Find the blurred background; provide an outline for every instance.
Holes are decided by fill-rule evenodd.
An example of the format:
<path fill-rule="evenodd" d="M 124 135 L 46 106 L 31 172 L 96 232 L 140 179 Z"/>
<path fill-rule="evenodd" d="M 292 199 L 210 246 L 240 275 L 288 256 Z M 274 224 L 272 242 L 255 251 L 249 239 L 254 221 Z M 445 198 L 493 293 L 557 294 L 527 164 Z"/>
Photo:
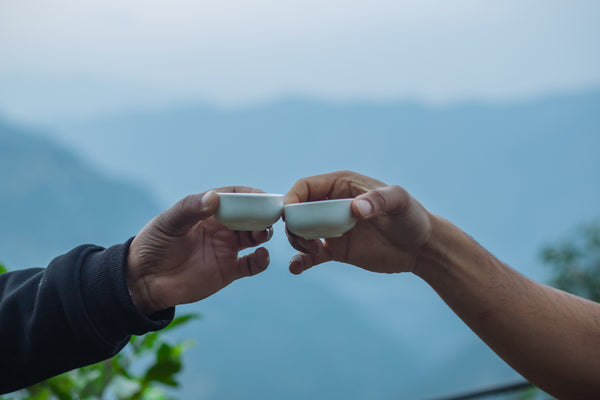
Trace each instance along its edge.
<path fill-rule="evenodd" d="M 347 168 L 405 188 L 430 210 L 451 220 L 505 262 L 532 278 L 546 283 L 551 277 L 540 256 L 541 247 L 567 238 L 576 227 L 600 215 L 600 169 L 600 3 L 592 0 L 419 1 L 405 0 L 337 1 L 144 0 L 89 2 L 70 0 L 0 0 L 0 260 L 11 269 L 46 265 L 55 256 L 81 243 L 114 244 L 128 240 L 153 216 L 187 194 L 229 184 L 256 186 L 268 192 L 285 193 L 299 177 Z M 409 275 L 382 276 L 332 262 L 294 277 L 286 269 L 294 251 L 286 241 L 281 221 L 270 244 L 271 266 L 260 276 L 238 281 L 207 300 L 178 308 L 178 312 L 201 312 L 203 319 L 188 324 L 176 334 L 196 341 L 186 353 L 180 386 L 174 393 L 180 399 L 428 399 L 518 381 L 522 378 L 486 347 L 421 280 Z"/>

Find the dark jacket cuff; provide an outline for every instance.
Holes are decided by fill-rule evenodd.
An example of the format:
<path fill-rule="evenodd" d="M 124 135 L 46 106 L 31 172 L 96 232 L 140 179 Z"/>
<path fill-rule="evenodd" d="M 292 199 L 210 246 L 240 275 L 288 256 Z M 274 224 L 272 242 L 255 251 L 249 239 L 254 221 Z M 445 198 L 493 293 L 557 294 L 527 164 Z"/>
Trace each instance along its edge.
<path fill-rule="evenodd" d="M 99 336 L 110 345 L 127 339 L 131 334 L 140 335 L 166 327 L 172 320 L 174 316 L 174 307 L 164 310 L 147 317 L 138 310 L 132 301 L 127 284 L 126 277 L 127 257 L 132 238 L 125 243 L 104 249 L 100 247 L 93 247 L 88 249 L 89 253 L 85 257 L 81 266 L 80 275 L 81 295 L 88 315 Z"/>

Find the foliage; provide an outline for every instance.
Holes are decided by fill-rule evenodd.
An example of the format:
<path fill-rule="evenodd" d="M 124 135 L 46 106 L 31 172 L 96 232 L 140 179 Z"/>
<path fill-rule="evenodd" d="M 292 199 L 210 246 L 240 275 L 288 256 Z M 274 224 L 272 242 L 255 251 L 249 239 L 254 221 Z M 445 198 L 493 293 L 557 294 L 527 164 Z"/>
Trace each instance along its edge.
<path fill-rule="evenodd" d="M 600 302 L 600 221 L 595 221 L 578 229 L 574 237 L 560 244 L 552 246 L 546 246 L 542 251 L 542 260 L 554 269 L 554 277 L 549 284 L 560 289 L 597 302 Z"/>
<path fill-rule="evenodd" d="M 192 344 L 188 341 L 180 341 L 173 344 L 164 336 L 166 332 L 200 317 L 196 314 L 187 314 L 175 318 L 170 325 L 161 331 L 151 332 L 143 336 L 132 336 L 127 346 L 118 354 L 111 359 L 70 371 L 9 395 L 0 396 L 2 400 L 19 400 L 23 399 L 40 400 L 68 400 L 133 399 L 166 400 L 171 399 L 165 391 L 167 387 L 178 387 L 177 377 L 182 369 L 182 354 Z M 0 263 L 0 273 L 6 272 L 6 268 Z"/>
<path fill-rule="evenodd" d="M 518 394 L 514 398 L 513 396 L 514 400 L 550 400 L 555 399 L 536 387 L 533 386 L 523 390 Z"/>
<path fill-rule="evenodd" d="M 571 237 L 559 243 L 545 246 L 541 252 L 542 262 L 553 269 L 553 277 L 548 283 L 552 286 L 565 291 L 596 302 L 600 302 L 600 220 L 579 227 Z M 536 388 L 532 388 L 520 393 L 516 400 L 526 400 L 551 399 L 553 398 Z"/>

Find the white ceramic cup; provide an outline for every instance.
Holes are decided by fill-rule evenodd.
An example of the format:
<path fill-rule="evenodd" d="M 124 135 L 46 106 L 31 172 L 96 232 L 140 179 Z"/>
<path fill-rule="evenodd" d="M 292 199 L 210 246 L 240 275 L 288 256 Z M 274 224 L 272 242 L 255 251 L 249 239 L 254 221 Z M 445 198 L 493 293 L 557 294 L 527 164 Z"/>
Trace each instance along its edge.
<path fill-rule="evenodd" d="M 231 230 L 248 231 L 258 231 L 263 230 L 274 224 L 281 216 L 283 212 L 283 202 L 284 196 L 280 194 L 256 193 L 219 193 L 220 202 L 214 218 Z"/>
<path fill-rule="evenodd" d="M 339 237 L 356 225 L 356 219 L 352 213 L 351 208 L 352 198 L 349 199 L 338 199 L 299 203 L 285 205 L 284 210 L 285 220 L 287 228 L 293 233 L 306 239 L 329 238 Z"/>

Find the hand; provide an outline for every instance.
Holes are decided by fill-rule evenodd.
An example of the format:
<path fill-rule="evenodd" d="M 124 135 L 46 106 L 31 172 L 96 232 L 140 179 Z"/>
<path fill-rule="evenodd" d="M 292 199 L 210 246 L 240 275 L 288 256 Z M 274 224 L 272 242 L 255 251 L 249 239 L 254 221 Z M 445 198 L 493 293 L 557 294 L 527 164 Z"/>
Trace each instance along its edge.
<path fill-rule="evenodd" d="M 211 191 L 186 197 L 148 223 L 132 241 L 128 256 L 127 279 L 132 298 L 139 310 L 147 315 L 174 305 L 195 302 L 211 295 L 240 278 L 257 274 L 265 270 L 269 263 L 269 252 L 261 247 L 253 253 L 238 258 L 239 251 L 267 241 L 272 237 L 272 228 L 254 232 L 231 231 L 216 221 L 212 216 L 218 208 L 219 198 L 215 190 Z M 216 190 L 220 192 L 261 192 L 257 190 L 245 187 L 225 187 Z"/>
<path fill-rule="evenodd" d="M 352 204 L 352 212 L 357 218 L 357 225 L 341 237 L 318 240 L 306 240 L 286 230 L 291 245 L 300 252 L 290 261 L 290 272 L 297 274 L 316 265 L 329 261 L 338 261 L 352 264 L 370 271 L 389 273 L 415 271 L 420 252 L 431 236 L 431 216 L 422 205 L 399 186 L 390 186 L 372 178 L 348 171 L 342 171 L 300 179 L 290 190 L 284 200 L 284 204 L 340 198 L 355 198 Z"/>

